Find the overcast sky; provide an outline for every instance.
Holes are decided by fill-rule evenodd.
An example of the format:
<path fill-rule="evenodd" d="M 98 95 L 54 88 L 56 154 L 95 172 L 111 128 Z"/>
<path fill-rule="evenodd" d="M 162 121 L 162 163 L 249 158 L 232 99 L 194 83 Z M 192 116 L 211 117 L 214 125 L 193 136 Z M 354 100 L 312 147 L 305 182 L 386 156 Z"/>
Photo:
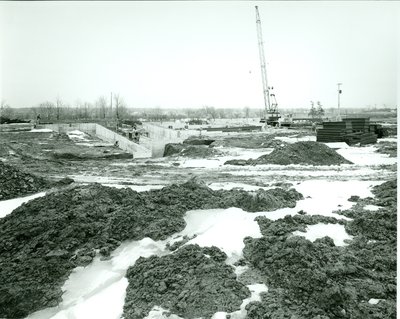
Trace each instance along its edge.
<path fill-rule="evenodd" d="M 385 104 L 392 107 L 397 105 L 399 86 L 399 70 L 400 2 L 365 1 L 255 2 L 251 1 L 139 2 L 56 2 L 21 2 L 9 1 L 0 3 L 1 34 L 0 50 L 1 58 L 1 98 L 14 107 L 30 107 L 46 100 L 55 101 L 58 94 L 65 103 L 75 105 L 78 100 L 92 102 L 102 95 L 109 97 L 111 92 L 119 93 L 130 107 L 200 107 L 205 105 L 219 107 L 263 107 L 263 100 L 256 31 L 255 5 L 259 6 L 264 38 L 268 78 L 281 107 L 310 107 L 310 100 L 319 101 L 326 107 L 337 107 L 337 82 L 343 82 L 341 104 L 345 107 L 381 106 Z"/>

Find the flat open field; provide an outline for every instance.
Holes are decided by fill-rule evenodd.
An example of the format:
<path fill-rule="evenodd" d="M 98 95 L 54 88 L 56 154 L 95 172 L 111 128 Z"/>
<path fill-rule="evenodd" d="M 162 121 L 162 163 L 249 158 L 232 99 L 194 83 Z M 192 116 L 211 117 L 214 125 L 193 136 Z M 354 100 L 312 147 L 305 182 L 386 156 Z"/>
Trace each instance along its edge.
<path fill-rule="evenodd" d="M 114 146 L 78 131 L 62 134 L 44 130 L 0 133 L 0 168 L 8 183 L 0 187 L 0 282 L 6 283 L 0 288 L 0 318 L 105 318 L 221 318 L 396 318 L 397 158 L 397 136 L 379 139 L 377 144 L 360 147 L 339 143 L 324 144 L 315 142 L 315 134 L 309 131 L 271 129 L 265 132 L 214 134 L 193 137 L 192 142 L 172 147 L 170 155 L 162 158 L 134 159 Z"/>

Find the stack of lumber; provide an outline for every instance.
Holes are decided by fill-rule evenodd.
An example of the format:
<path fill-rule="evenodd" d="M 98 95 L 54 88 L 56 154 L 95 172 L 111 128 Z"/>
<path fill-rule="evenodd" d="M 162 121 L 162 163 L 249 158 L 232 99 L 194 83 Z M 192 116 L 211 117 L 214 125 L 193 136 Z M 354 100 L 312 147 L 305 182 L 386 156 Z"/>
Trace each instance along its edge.
<path fill-rule="evenodd" d="M 348 134 L 352 133 L 352 129 L 351 124 L 350 122 L 346 122 L 343 121 L 339 122 L 323 122 L 323 128 L 318 130 L 317 131 L 317 141 L 320 142 L 341 142 L 345 141 L 344 137 Z"/>
<path fill-rule="evenodd" d="M 369 132 L 369 124 L 370 126 L 369 118 L 346 118 L 342 120 L 347 123 L 350 123 L 352 128 L 353 132 Z"/>
<path fill-rule="evenodd" d="M 323 122 L 323 128 L 317 131 L 317 142 L 345 142 L 349 145 L 357 144 L 364 145 L 378 142 L 377 141 L 377 136 L 375 133 L 375 126 L 370 124 L 369 118 L 347 118 L 342 121 L 338 122 Z"/>

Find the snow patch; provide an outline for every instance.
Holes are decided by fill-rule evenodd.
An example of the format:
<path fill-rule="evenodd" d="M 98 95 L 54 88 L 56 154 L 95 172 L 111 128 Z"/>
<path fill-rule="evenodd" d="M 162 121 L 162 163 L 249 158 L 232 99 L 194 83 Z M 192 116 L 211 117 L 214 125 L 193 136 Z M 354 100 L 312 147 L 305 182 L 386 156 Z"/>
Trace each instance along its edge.
<path fill-rule="evenodd" d="M 275 137 L 276 140 L 280 140 L 285 142 L 293 144 L 294 143 L 304 141 L 316 141 L 316 136 L 306 136 L 298 137 L 295 135 L 293 136 L 289 136 Z"/>
<path fill-rule="evenodd" d="M 81 131 L 77 130 L 73 130 L 66 133 L 71 140 L 90 141 L 85 137 L 89 136 L 87 134 Z"/>
<path fill-rule="evenodd" d="M 46 193 L 47 192 L 41 192 L 36 194 L 23 197 L 16 198 L 2 201 L 0 201 L 0 218 L 2 218 L 9 214 L 15 209 L 22 205 L 22 204 L 39 197 L 43 197 Z"/>
<path fill-rule="evenodd" d="M 382 299 L 378 299 L 372 298 L 367 302 L 369 303 L 373 305 L 374 305 L 378 304 L 381 300 Z"/>
<path fill-rule="evenodd" d="M 53 130 L 49 129 L 33 129 L 28 132 L 53 132 Z"/>
<path fill-rule="evenodd" d="M 374 146 L 366 146 L 364 147 L 351 147 L 337 150 L 337 152 L 348 160 L 355 164 L 360 165 L 392 165 L 397 163 L 397 157 L 389 157 L 389 154 L 378 153 L 375 151 L 378 149 Z"/>
<path fill-rule="evenodd" d="M 159 306 L 154 306 L 147 316 L 143 319 L 184 319 L 174 314 L 170 314 L 169 311 Z"/>
<path fill-rule="evenodd" d="M 373 211 L 377 211 L 382 207 L 375 205 L 368 204 L 370 205 L 365 205 L 363 208 L 366 210 Z"/>
<path fill-rule="evenodd" d="M 339 224 L 327 224 L 319 223 L 319 224 L 307 226 L 306 232 L 296 231 L 292 234 L 296 236 L 301 236 L 313 242 L 318 238 L 322 238 L 326 236 L 332 238 L 336 246 L 343 246 L 347 245 L 344 240 L 351 240 L 353 237 L 348 234 L 345 230 L 344 226 Z"/>

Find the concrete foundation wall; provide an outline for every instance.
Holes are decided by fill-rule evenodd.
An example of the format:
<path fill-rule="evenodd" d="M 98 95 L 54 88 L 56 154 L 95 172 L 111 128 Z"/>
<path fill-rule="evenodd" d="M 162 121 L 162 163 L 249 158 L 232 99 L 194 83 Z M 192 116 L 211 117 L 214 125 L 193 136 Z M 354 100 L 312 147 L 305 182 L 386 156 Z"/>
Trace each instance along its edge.
<path fill-rule="evenodd" d="M 66 133 L 70 131 L 77 130 L 90 134 L 95 135 L 104 141 L 115 144 L 118 140 L 118 147 L 126 152 L 132 153 L 134 158 L 148 158 L 152 156 L 151 150 L 133 142 L 126 138 L 98 124 L 94 123 L 76 123 L 72 124 L 46 124 L 40 127 L 48 128 L 60 133 Z"/>
<path fill-rule="evenodd" d="M 149 133 L 149 137 L 153 139 L 163 140 L 167 140 L 171 143 L 174 143 L 176 141 L 182 141 L 190 136 L 197 135 L 199 135 L 199 131 L 193 130 L 179 130 L 169 129 L 165 127 L 156 124 L 150 123 L 143 123 L 143 128 Z"/>
<path fill-rule="evenodd" d="M 133 142 L 127 138 L 120 135 L 100 125 L 96 124 L 96 129 L 95 134 L 100 138 L 105 141 L 109 142 L 114 143 L 118 140 L 118 147 L 128 152 L 132 153 L 134 158 L 148 158 L 152 156 L 151 150 L 144 147 L 143 146 Z"/>
<path fill-rule="evenodd" d="M 199 135 L 199 131 L 193 130 L 177 130 L 171 129 L 152 123 L 143 123 L 142 126 L 147 131 L 149 135 L 147 141 L 145 142 L 152 151 L 152 157 L 162 157 L 164 152 L 165 145 L 169 143 L 180 143 L 189 137 Z"/>

